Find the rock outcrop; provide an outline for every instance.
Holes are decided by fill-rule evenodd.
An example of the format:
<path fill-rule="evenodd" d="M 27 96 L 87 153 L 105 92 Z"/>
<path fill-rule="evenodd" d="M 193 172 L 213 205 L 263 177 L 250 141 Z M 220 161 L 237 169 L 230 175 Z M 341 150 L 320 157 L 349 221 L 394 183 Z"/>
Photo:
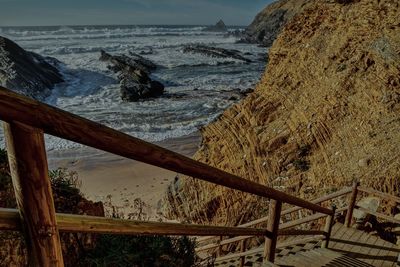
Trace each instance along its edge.
<path fill-rule="evenodd" d="M 241 41 L 241 42 L 256 43 L 269 47 L 273 42 L 281 31 L 284 25 L 297 14 L 301 12 L 317 0 L 280 0 L 270 4 L 256 16 L 254 20 L 247 28 Z"/>
<path fill-rule="evenodd" d="M 203 31 L 220 32 L 224 32 L 228 31 L 228 30 L 224 22 L 222 21 L 224 20 L 219 20 L 215 25 L 207 27 L 204 29 L 203 30 Z"/>
<path fill-rule="evenodd" d="M 47 62 L 45 58 L 35 53 L 27 51 L 22 48 L 12 41 L 6 38 L 0 36 L 0 84 L 12 90 L 36 99 L 41 100 L 50 95 L 52 87 L 56 84 L 64 81 L 62 76 L 58 70 L 52 65 Z"/>
<path fill-rule="evenodd" d="M 321 1 L 313 3 L 287 23 L 269 51 L 269 62 L 265 74 L 253 93 L 249 94 L 244 100 L 225 111 L 219 119 L 202 129 L 203 143 L 194 158 L 252 181 L 268 185 L 294 195 L 309 199 L 340 189 L 358 179 L 365 186 L 395 195 L 400 193 L 400 18 L 400 3 L 396 0 L 360 0 L 349 4 Z M 208 183 L 198 181 L 188 177 L 180 177 L 170 188 L 164 209 L 166 215 L 185 221 L 229 225 L 233 225 L 266 215 L 266 203 L 255 197 Z M 390 204 L 385 211 L 390 213 Z"/>
<path fill-rule="evenodd" d="M 138 101 L 142 99 L 161 96 L 164 91 L 164 86 L 160 82 L 151 80 L 149 76 L 150 72 L 156 69 L 156 65 L 152 62 L 135 53 L 130 52 L 130 56 L 122 55 L 111 55 L 102 50 L 101 53 L 100 60 L 109 62 L 110 64 L 108 68 L 118 74 L 118 78 L 120 83 L 120 92 L 121 98 L 125 101 Z"/>
<path fill-rule="evenodd" d="M 220 58 L 230 58 L 243 61 L 249 63 L 251 62 L 251 60 L 243 56 L 241 52 L 237 50 L 214 47 L 204 45 L 200 44 L 191 44 L 189 45 L 185 45 L 183 49 L 184 54 L 185 53 L 196 53 L 211 57 Z"/>

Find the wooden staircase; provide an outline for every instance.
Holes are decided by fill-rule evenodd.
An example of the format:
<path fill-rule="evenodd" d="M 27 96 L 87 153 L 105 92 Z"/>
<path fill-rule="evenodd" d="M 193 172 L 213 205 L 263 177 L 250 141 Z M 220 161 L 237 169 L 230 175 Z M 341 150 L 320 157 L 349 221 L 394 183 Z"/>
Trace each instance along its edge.
<path fill-rule="evenodd" d="M 293 236 L 286 240 L 282 247 L 278 245 L 274 263 L 263 263 L 263 246 L 252 250 L 253 254 L 247 254 L 245 258 L 244 266 L 260 266 L 264 267 L 271 266 L 319 267 L 326 266 L 332 267 L 336 266 L 340 267 L 355 266 L 365 267 L 372 266 L 392 267 L 397 266 L 398 257 L 400 254 L 400 248 L 395 245 L 380 238 L 374 235 L 369 234 L 363 231 L 345 227 L 343 224 L 337 223 L 333 226 L 331 238 L 329 245 L 329 249 L 321 248 L 322 240 L 307 241 L 303 236 Z M 240 266 L 240 257 L 231 257 L 231 255 L 227 255 L 217 259 L 214 266 L 227 267 L 233 267 Z M 286 246 L 289 241 L 292 245 Z"/>
<path fill-rule="evenodd" d="M 207 243 L 197 248 L 197 252 L 214 259 L 217 266 L 390 266 L 396 266 L 399 249 L 394 245 L 379 238 L 351 228 L 353 210 L 357 209 L 390 223 L 400 225 L 400 220 L 391 216 L 387 210 L 379 211 L 372 211 L 356 205 L 357 199 L 367 194 L 371 194 L 395 203 L 400 203 L 400 198 L 355 184 L 328 195 L 309 201 L 258 183 L 253 182 L 166 149 L 157 146 L 86 119 L 17 94 L 0 86 L 0 119 L 3 123 L 11 173 L 18 209 L 8 209 L 0 208 L 0 231 L 23 231 L 27 245 L 30 266 L 59 267 L 64 266 L 60 237 L 59 232 L 135 235 L 170 235 L 207 236 L 200 241 Z M 62 214 L 55 213 L 52 190 L 48 174 L 48 166 L 43 134 L 48 134 L 121 156 L 187 175 L 200 180 L 269 199 L 268 216 L 237 226 L 212 226 L 189 224 L 124 220 L 80 215 Z M 239 243 L 240 250 L 234 254 L 223 255 L 224 248 L 234 246 Z M 264 243 L 261 247 L 249 247 L 247 242 L 255 238 Z M 344 225 L 334 222 L 337 216 L 345 216 Z M 349 193 L 349 201 L 343 201 Z"/>
<path fill-rule="evenodd" d="M 282 259 L 280 264 L 278 261 L 275 266 L 283 266 L 316 267 L 354 267 L 352 266 L 366 267 L 373 266 L 357 259 L 348 256 L 334 251 L 330 249 L 319 248 L 319 249 L 312 250 L 304 252 L 299 252 L 294 255 L 290 255 Z"/>

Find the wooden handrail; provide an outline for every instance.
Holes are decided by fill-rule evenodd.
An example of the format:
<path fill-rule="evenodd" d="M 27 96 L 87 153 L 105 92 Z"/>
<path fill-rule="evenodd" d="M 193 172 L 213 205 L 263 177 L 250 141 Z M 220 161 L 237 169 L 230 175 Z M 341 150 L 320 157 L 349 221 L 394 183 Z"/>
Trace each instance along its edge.
<path fill-rule="evenodd" d="M 316 204 L 317 204 L 339 197 L 348 194 L 352 192 L 352 188 L 350 187 L 346 187 L 342 189 L 330 194 L 314 199 L 309 202 Z M 268 221 L 268 216 L 265 216 L 258 219 L 242 224 L 241 224 L 236 227 L 247 227 L 256 225 Z M 302 209 L 303 208 L 299 207 L 296 206 L 291 208 L 283 210 L 281 214 L 282 216 L 285 215 L 295 212 Z M 215 236 L 208 236 L 206 237 L 199 238 L 198 237 L 197 242 L 204 242 L 215 238 Z M 340 209 L 336 211 L 339 212 Z"/>
<path fill-rule="evenodd" d="M 217 242 L 209 244 L 196 248 L 196 251 L 201 251 L 213 249 L 224 245 L 253 238 L 253 236 L 241 236 L 239 237 L 231 238 L 223 240 L 221 243 Z M 346 187 L 342 189 L 328 195 L 311 200 L 310 202 L 315 203 L 320 203 L 326 201 L 348 194 L 352 192 L 352 187 Z M 278 233 L 279 236 L 282 233 L 286 233 L 285 236 L 292 231 L 298 231 L 296 230 L 285 230 L 285 228 L 296 226 L 296 225 L 315 220 L 316 220 L 321 218 L 325 216 L 318 216 L 314 217 L 307 217 L 300 219 L 288 222 L 289 224 L 283 224 L 284 229 L 281 229 Z M 237 227 L 242 227 L 253 226 L 267 221 L 269 216 L 266 216 L 244 224 L 242 224 Z M 286 209 L 281 212 L 281 216 L 295 212 L 303 208 L 297 207 L 291 207 L 293 208 Z M 215 236 L 205 236 L 207 237 L 198 238 L 197 241 L 201 243 L 215 238 Z M 336 210 L 337 213 L 342 212 L 348 209 L 348 207 L 343 207 Z"/>
<path fill-rule="evenodd" d="M 320 197 L 310 201 L 310 202 L 315 204 L 319 204 L 326 201 L 331 200 L 350 193 L 352 192 L 352 188 L 350 187 L 346 187 L 342 189 L 330 194 Z M 292 213 L 298 211 L 302 209 L 301 207 L 296 206 L 291 208 L 283 210 L 282 213 L 282 215 L 284 215 Z"/>
<path fill-rule="evenodd" d="M 296 220 L 281 224 L 280 227 L 280 229 L 286 229 L 291 228 L 295 226 L 299 225 L 312 221 L 322 218 L 326 217 L 327 215 L 320 213 L 319 213 L 309 216 Z"/>
<path fill-rule="evenodd" d="M 82 144 L 128 158 L 146 163 L 219 185 L 224 186 L 263 197 L 270 198 L 325 214 L 332 214 L 332 210 L 320 206 L 305 200 L 245 179 L 171 151 L 123 133 L 81 117 L 26 97 L 0 86 L 0 119 L 9 122 L 17 121 L 22 123 L 42 130 L 48 134 Z"/>
<path fill-rule="evenodd" d="M 300 235 L 326 235 L 326 232 L 321 230 L 303 230 L 293 229 L 289 229 L 287 230 L 282 230 L 278 231 L 278 235 L 282 236 L 293 235 L 297 236 Z"/>
<path fill-rule="evenodd" d="M 363 187 L 364 186 L 360 186 L 359 185 L 358 190 L 366 193 L 375 195 L 385 199 L 388 199 L 398 203 L 400 203 L 400 197 L 398 197 L 385 193 L 372 189 Z"/>
<path fill-rule="evenodd" d="M 56 213 L 56 220 L 59 231 L 64 232 L 95 233 L 99 233 L 103 234 L 108 233 L 114 234 L 143 235 L 184 235 L 197 236 L 214 234 L 213 235 L 260 236 L 269 236 L 272 234 L 264 229 L 230 227 L 212 226 L 172 223 L 150 222 L 116 219 L 101 217 L 65 214 Z M 0 208 L 0 230 L 21 230 L 21 223 L 18 210 L 14 209 L 4 209 Z"/>
<path fill-rule="evenodd" d="M 317 236 L 308 237 L 301 239 L 293 240 L 286 242 L 278 244 L 276 248 L 279 249 L 286 247 L 293 246 L 299 244 L 303 244 L 309 242 L 310 242 L 324 238 L 324 235 L 315 235 Z M 217 257 L 216 262 L 224 261 L 235 258 L 252 255 L 263 251 L 263 248 L 254 248 L 256 249 L 247 250 L 246 252 L 242 252 L 230 254 L 222 257 Z"/>
<path fill-rule="evenodd" d="M 355 208 L 364 212 L 368 214 L 370 214 L 374 216 L 385 220 L 393 223 L 400 224 L 400 220 L 395 219 L 394 217 L 391 217 L 387 215 L 381 213 L 375 212 L 363 207 L 357 206 L 355 206 Z"/>

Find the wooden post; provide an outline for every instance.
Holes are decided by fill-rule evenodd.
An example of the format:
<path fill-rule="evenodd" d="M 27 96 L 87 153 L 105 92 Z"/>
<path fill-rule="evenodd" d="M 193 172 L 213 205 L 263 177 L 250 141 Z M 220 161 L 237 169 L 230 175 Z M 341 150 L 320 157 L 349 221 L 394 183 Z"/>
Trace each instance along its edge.
<path fill-rule="evenodd" d="M 29 266 L 39 266 L 43 267 L 54 266 L 60 267 L 64 266 L 63 262 L 61 244 L 55 217 L 55 211 L 50 181 L 48 175 L 48 168 L 45 148 L 43 131 L 17 122 L 13 122 L 9 124 L 4 123 L 4 129 L 13 185 L 21 219 L 23 231 L 25 235 L 28 253 Z"/>
<path fill-rule="evenodd" d="M 272 199 L 270 199 L 269 210 L 269 218 L 267 226 L 267 230 L 272 233 L 271 238 L 267 237 L 265 239 L 264 257 L 264 261 L 274 262 L 275 257 L 275 253 L 277 241 L 279 226 L 281 212 L 282 206 L 282 202 Z"/>
<path fill-rule="evenodd" d="M 242 240 L 240 243 L 240 252 L 242 252 L 242 253 L 246 251 L 246 240 Z M 245 261 L 245 256 L 241 256 L 240 259 L 240 267 L 244 267 Z"/>
<path fill-rule="evenodd" d="M 336 207 L 334 204 L 332 207 L 332 209 L 334 212 L 334 214 L 330 215 L 329 214 L 326 218 L 326 221 L 324 230 L 325 234 L 325 238 L 322 243 L 321 246 L 323 248 L 328 248 L 329 243 L 331 235 L 332 229 L 334 223 L 334 219 L 335 215 Z"/>
<path fill-rule="evenodd" d="M 217 257 L 221 257 L 222 255 L 222 245 L 220 243 L 222 242 L 223 238 L 222 236 L 219 237 L 218 246 L 217 253 Z"/>
<path fill-rule="evenodd" d="M 359 182 L 354 182 L 353 185 L 352 193 L 350 199 L 349 205 L 347 211 L 345 221 L 345 225 L 346 227 L 350 227 L 351 221 L 352 221 L 353 213 L 356 203 L 358 191 Z"/>

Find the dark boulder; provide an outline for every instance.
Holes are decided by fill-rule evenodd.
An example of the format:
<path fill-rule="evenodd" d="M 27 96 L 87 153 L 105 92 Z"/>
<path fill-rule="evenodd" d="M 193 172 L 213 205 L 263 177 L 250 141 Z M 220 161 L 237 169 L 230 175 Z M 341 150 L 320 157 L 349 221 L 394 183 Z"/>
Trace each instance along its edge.
<path fill-rule="evenodd" d="M 134 101 L 138 101 L 142 99 L 154 97 L 158 97 L 162 95 L 164 91 L 164 85 L 157 81 L 152 81 L 147 75 L 147 74 L 139 70 L 137 70 L 132 73 L 124 73 L 119 75 L 120 83 L 120 91 L 121 97 L 124 101 L 128 101 L 130 102 Z"/>
<path fill-rule="evenodd" d="M 252 61 L 249 59 L 244 57 L 241 52 L 237 50 L 214 47 L 198 44 L 192 44 L 190 45 L 185 45 L 183 49 L 184 54 L 185 53 L 196 53 L 204 55 L 211 57 L 224 58 L 230 58 L 240 60 L 249 63 Z"/>
<path fill-rule="evenodd" d="M 164 85 L 157 81 L 153 81 L 149 76 L 150 72 L 156 68 L 156 65 L 152 62 L 134 53 L 130 53 L 130 56 L 122 55 L 111 55 L 102 50 L 101 53 L 100 60 L 111 63 L 108 68 L 118 74 L 118 79 L 120 83 L 120 94 L 123 101 L 138 101 L 142 99 L 161 96 L 164 91 Z"/>
<path fill-rule="evenodd" d="M 123 55 L 113 55 L 109 54 L 102 50 L 101 51 L 100 61 L 106 61 L 112 64 L 111 66 L 110 64 L 110 69 L 116 72 L 122 71 L 127 68 L 138 69 L 143 71 L 149 74 L 149 73 L 157 68 L 157 66 L 151 61 L 139 55 L 132 52 L 129 52 L 129 56 Z"/>
<path fill-rule="evenodd" d="M 216 24 L 212 26 L 206 27 L 203 31 L 220 32 L 227 32 L 228 30 L 225 24 L 222 20 L 219 20 Z"/>
<path fill-rule="evenodd" d="M 51 94 L 51 90 L 54 86 L 56 84 L 64 81 L 62 76 L 56 67 L 50 64 L 48 58 L 45 58 L 35 53 L 27 51 L 22 48 L 12 41 L 6 38 L 0 36 L 0 84 L 8 88 L 17 92 L 36 99 L 42 100 Z"/>

